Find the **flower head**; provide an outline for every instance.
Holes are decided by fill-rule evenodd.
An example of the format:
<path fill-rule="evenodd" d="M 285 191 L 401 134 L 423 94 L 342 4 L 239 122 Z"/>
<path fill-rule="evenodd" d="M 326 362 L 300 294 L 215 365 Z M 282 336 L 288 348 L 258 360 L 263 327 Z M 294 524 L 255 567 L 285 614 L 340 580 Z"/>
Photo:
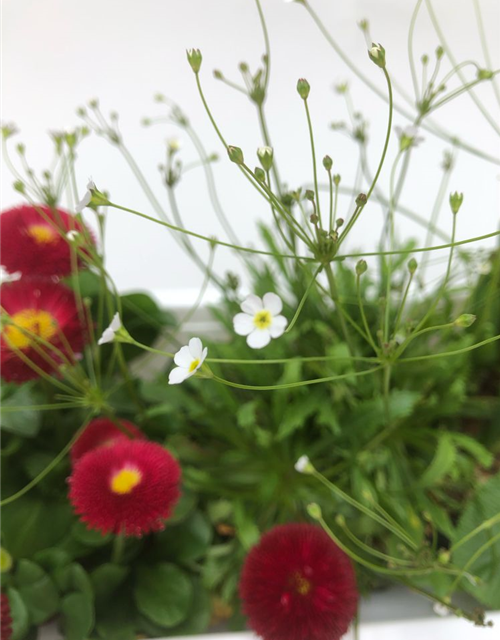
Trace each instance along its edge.
<path fill-rule="evenodd" d="M 114 341 L 117 333 L 119 331 L 123 328 L 122 326 L 121 319 L 119 313 L 115 313 L 109 326 L 104 331 L 101 337 L 98 341 L 98 345 L 101 345 L 112 342 Z"/>
<path fill-rule="evenodd" d="M 410 126 L 403 128 L 396 126 L 395 129 L 397 135 L 399 139 L 400 147 L 400 151 L 405 151 L 411 147 L 415 147 L 419 145 L 424 139 L 423 137 L 418 135 L 418 128 L 414 126 Z"/>
<path fill-rule="evenodd" d="M 310 474 L 314 472 L 314 468 L 309 459 L 307 455 L 302 455 L 297 461 L 294 466 L 295 470 L 300 473 L 306 474 Z"/>
<path fill-rule="evenodd" d="M 9 273 L 22 272 L 23 276 L 67 276 L 71 271 L 71 248 L 67 239 L 67 234 L 74 231 L 78 232 L 86 239 L 81 249 L 85 250 L 85 243 L 94 242 L 90 233 L 78 219 L 61 209 L 52 209 L 43 205 L 22 205 L 4 211 L 0 216 L 1 237 L 0 241 L 1 263 Z M 85 263 L 80 262 L 80 268 Z"/>
<path fill-rule="evenodd" d="M 356 612 L 358 596 L 353 568 L 349 559 L 322 529 L 312 524 L 296 524 L 278 525 L 263 536 L 260 541 L 250 552 L 245 560 L 240 583 L 240 594 L 243 604 L 243 609 L 253 630 L 265 640 L 339 640 L 345 633 Z"/>
<path fill-rule="evenodd" d="M 126 420 L 120 419 L 121 429 L 113 422 L 109 418 L 101 417 L 91 421 L 72 446 L 70 453 L 71 461 L 74 464 L 87 453 L 101 446 L 107 446 L 112 444 L 119 439 L 145 439 L 145 436 L 136 425 Z"/>
<path fill-rule="evenodd" d="M 369 57 L 375 64 L 381 68 L 385 68 L 386 64 L 386 53 L 384 47 L 379 43 L 372 43 L 372 45 L 368 52 Z"/>
<path fill-rule="evenodd" d="M 168 518 L 180 495 L 179 486 L 181 473 L 179 465 L 169 452 L 159 444 L 141 440 L 131 440 L 120 438 L 109 446 L 101 446 L 83 456 L 74 467 L 69 480 L 70 487 L 69 498 L 76 512 L 89 528 L 98 529 L 104 534 L 111 532 L 133 536 L 137 536 L 164 528 L 164 520 Z"/>
<path fill-rule="evenodd" d="M 1 616 L 0 627 L 1 631 L 0 636 L 2 640 L 10 640 L 12 636 L 12 619 L 10 605 L 8 596 L 4 593 L 1 593 Z"/>
<path fill-rule="evenodd" d="M 287 319 L 280 313 L 282 309 L 282 301 L 275 293 L 266 293 L 262 299 L 254 294 L 250 295 L 245 299 L 241 305 L 242 313 L 238 313 L 233 320 L 234 329 L 237 334 L 243 336 L 247 336 L 247 344 L 252 348 L 257 349 L 265 347 L 270 342 L 272 338 L 277 338 L 283 334 L 287 325 Z"/>
<path fill-rule="evenodd" d="M 21 281 L 3 284 L 0 288 L 3 316 L 0 344 L 0 357 L 2 372 L 2 378 L 8 381 L 21 382 L 39 377 L 35 368 L 48 372 L 53 372 L 66 360 L 72 363 L 81 351 L 87 338 L 87 331 L 80 321 L 74 293 L 64 285 L 50 281 Z"/>
<path fill-rule="evenodd" d="M 77 213 L 81 213 L 90 203 L 92 199 L 92 190 L 96 189 L 94 182 L 90 179 L 87 185 L 87 190 L 84 195 L 82 199 L 76 205 L 75 209 Z"/>
<path fill-rule="evenodd" d="M 202 365 L 207 355 L 208 349 L 203 347 L 201 340 L 197 337 L 191 338 L 187 346 L 183 346 L 174 356 L 174 361 L 177 366 L 169 373 L 169 384 L 179 384 L 196 373 Z"/>

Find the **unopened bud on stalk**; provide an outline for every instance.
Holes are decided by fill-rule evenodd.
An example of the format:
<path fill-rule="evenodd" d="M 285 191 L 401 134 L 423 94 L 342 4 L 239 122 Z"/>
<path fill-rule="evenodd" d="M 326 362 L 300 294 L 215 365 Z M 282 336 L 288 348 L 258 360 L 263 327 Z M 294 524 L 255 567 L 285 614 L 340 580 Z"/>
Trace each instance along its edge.
<path fill-rule="evenodd" d="M 453 214 L 457 214 L 460 209 L 463 202 L 463 193 L 462 193 L 455 192 L 450 194 L 450 196 L 449 200 L 451 209 L 453 213 Z"/>
<path fill-rule="evenodd" d="M 366 194 L 362 193 L 360 193 L 356 198 L 355 202 L 357 206 L 361 206 L 365 205 L 367 201 L 367 197 Z"/>
<path fill-rule="evenodd" d="M 436 57 L 438 60 L 442 58 L 444 54 L 444 50 L 442 46 L 440 44 L 436 49 L 435 53 Z"/>
<path fill-rule="evenodd" d="M 361 31 L 366 32 L 368 31 L 369 27 L 369 21 L 366 19 L 361 19 L 357 24 Z"/>
<path fill-rule="evenodd" d="M 266 180 L 266 175 L 264 171 L 261 167 L 255 167 L 254 174 L 257 180 L 264 183 Z"/>
<path fill-rule="evenodd" d="M 223 79 L 223 75 L 221 71 L 216 69 L 214 70 L 213 71 L 213 75 L 215 79 L 221 80 Z"/>
<path fill-rule="evenodd" d="M 306 100 L 308 98 L 310 91 L 310 86 L 307 80 L 302 78 L 298 80 L 297 85 L 297 91 L 302 99 Z"/>
<path fill-rule="evenodd" d="M 336 221 L 336 228 L 338 229 L 343 226 L 344 222 L 344 219 L 342 218 L 338 218 Z"/>
<path fill-rule="evenodd" d="M 490 70 L 486 69 L 479 69 L 477 72 L 477 79 L 480 80 L 489 80 L 493 78 L 494 77 L 494 73 Z"/>
<path fill-rule="evenodd" d="M 305 199 L 312 202 L 314 201 L 315 196 L 313 191 L 308 189 L 308 190 L 305 191 Z"/>
<path fill-rule="evenodd" d="M 458 327 L 464 328 L 468 328 L 469 327 L 475 322 L 476 318 L 477 317 L 473 314 L 462 314 L 454 321 L 454 325 Z"/>
<path fill-rule="evenodd" d="M 245 73 L 247 73 L 249 70 L 248 64 L 244 62 L 242 62 L 239 64 L 239 68 L 240 72 Z"/>
<path fill-rule="evenodd" d="M 359 276 L 363 275 L 367 270 L 368 268 L 366 260 L 362 259 L 357 262 L 356 267 L 356 274 Z"/>
<path fill-rule="evenodd" d="M 381 68 L 385 68 L 386 64 L 386 54 L 385 50 L 380 43 L 372 43 L 372 47 L 368 51 L 369 58 L 378 66 Z"/>
<path fill-rule="evenodd" d="M 317 223 L 319 219 L 317 214 L 315 213 L 314 213 L 310 215 L 310 222 L 313 224 L 317 224 Z"/>
<path fill-rule="evenodd" d="M 322 512 L 320 506 L 316 503 L 311 503 L 307 505 L 307 511 L 310 517 L 316 520 L 318 520 L 322 519 Z"/>
<path fill-rule="evenodd" d="M 340 174 L 335 174 L 333 177 L 333 181 L 336 187 L 337 186 L 339 185 L 341 181 L 341 177 Z"/>
<path fill-rule="evenodd" d="M 413 258 L 411 258 L 408 263 L 408 269 L 410 273 L 410 274 L 414 274 L 416 272 L 418 265 L 417 261 Z"/>
<path fill-rule="evenodd" d="M 326 170 L 329 171 L 332 169 L 333 163 L 333 162 L 330 156 L 326 155 L 325 155 L 323 159 L 323 165 Z"/>
<path fill-rule="evenodd" d="M 13 184 L 13 189 L 22 194 L 26 193 L 25 192 L 25 183 L 20 180 L 16 180 Z"/>
<path fill-rule="evenodd" d="M 335 518 L 336 523 L 341 527 L 344 527 L 346 523 L 345 516 L 342 514 L 337 514 Z"/>
<path fill-rule="evenodd" d="M 273 164 L 273 151 L 272 147 L 268 146 L 265 146 L 258 148 L 257 153 L 259 159 L 262 166 L 265 171 L 269 171 Z"/>
<path fill-rule="evenodd" d="M 227 149 L 228 155 L 230 160 L 235 163 L 241 166 L 244 162 L 244 157 L 241 148 L 229 145 Z"/>
<path fill-rule="evenodd" d="M 187 58 L 190 65 L 194 73 L 198 74 L 201 67 L 202 59 L 202 55 L 200 49 L 188 49 L 186 53 L 187 53 Z"/>

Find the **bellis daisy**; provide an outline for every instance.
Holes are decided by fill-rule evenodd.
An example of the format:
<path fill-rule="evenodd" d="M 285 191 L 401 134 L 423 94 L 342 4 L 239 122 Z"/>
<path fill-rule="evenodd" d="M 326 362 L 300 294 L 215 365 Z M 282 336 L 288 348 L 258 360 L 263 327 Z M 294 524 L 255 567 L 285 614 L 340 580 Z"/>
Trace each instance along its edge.
<path fill-rule="evenodd" d="M 91 234 L 77 218 L 60 209 L 54 209 L 41 205 L 36 206 L 24 205 L 4 211 L 0 216 L 1 237 L 0 241 L 1 263 L 9 273 L 22 272 L 23 276 L 65 276 L 71 272 L 71 249 L 67 239 L 67 234 L 74 231 L 79 232 L 84 241 L 81 247 L 85 251 L 85 242 L 94 242 Z M 80 268 L 84 263 L 79 262 Z"/>
<path fill-rule="evenodd" d="M 243 604 L 243 609 L 253 630 L 265 640 L 339 640 L 346 632 L 356 612 L 358 597 L 354 572 L 349 559 L 322 529 L 310 524 L 287 524 L 278 526 L 262 536 L 261 540 L 249 553 L 244 563 L 240 584 L 240 594 Z"/>
<path fill-rule="evenodd" d="M 203 347 L 202 342 L 198 337 L 191 338 L 187 346 L 183 346 L 174 356 L 174 361 L 177 366 L 169 373 L 169 384 L 179 384 L 196 373 L 202 365 L 207 355 L 208 349 Z"/>
<path fill-rule="evenodd" d="M 241 307 L 243 313 L 238 313 L 233 320 L 234 329 L 237 334 L 243 336 L 247 336 L 247 344 L 252 348 L 257 349 L 265 347 L 272 339 L 280 336 L 284 333 L 288 320 L 282 315 L 280 315 L 283 305 L 281 299 L 275 293 L 266 293 L 262 299 L 254 294 L 250 295 L 242 302 Z"/>
<path fill-rule="evenodd" d="M 84 346 L 87 333 L 79 318 L 74 293 L 64 285 L 50 281 L 20 281 L 3 284 L 0 288 L 3 319 L 0 344 L 1 377 L 8 381 L 22 382 L 38 377 L 38 373 L 25 361 L 27 359 L 45 372 L 53 372 L 66 359 L 73 362 Z M 41 343 L 40 339 L 52 345 L 55 349 Z"/>
<path fill-rule="evenodd" d="M 179 465 L 169 452 L 159 444 L 147 441 L 120 438 L 109 446 L 101 446 L 85 454 L 74 467 L 69 481 L 70 487 L 69 498 L 76 512 L 89 528 L 98 529 L 104 534 L 111 533 L 138 536 L 164 528 L 164 520 L 168 518 L 180 496 L 179 486 L 181 473 Z"/>
<path fill-rule="evenodd" d="M 126 420 L 120 419 L 121 429 L 112 421 L 108 418 L 102 417 L 91 421 L 72 446 L 70 453 L 71 461 L 74 464 L 88 452 L 97 448 L 97 447 L 110 445 L 119 439 L 145 439 L 145 435 L 141 432 L 137 426 Z"/>
<path fill-rule="evenodd" d="M 10 640 L 12 636 L 12 621 L 10 605 L 8 597 L 5 593 L 1 593 L 1 616 L 0 627 L 1 631 L 0 636 L 2 640 Z"/>

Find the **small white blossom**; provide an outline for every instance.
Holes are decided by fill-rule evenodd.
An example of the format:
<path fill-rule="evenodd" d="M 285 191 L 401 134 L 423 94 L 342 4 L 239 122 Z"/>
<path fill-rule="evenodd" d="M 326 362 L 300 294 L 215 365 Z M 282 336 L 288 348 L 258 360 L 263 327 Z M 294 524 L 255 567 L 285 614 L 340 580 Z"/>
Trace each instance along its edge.
<path fill-rule="evenodd" d="M 450 609 L 445 605 L 439 602 L 437 602 L 433 605 L 433 609 L 435 613 L 439 616 L 444 617 L 449 615 L 450 613 Z"/>
<path fill-rule="evenodd" d="M 188 345 L 181 348 L 174 356 L 174 361 L 177 366 L 169 373 L 169 384 L 179 384 L 188 378 L 192 376 L 199 370 L 207 356 L 208 349 L 203 347 L 202 341 L 198 337 L 194 337 L 189 340 Z"/>
<path fill-rule="evenodd" d="M 239 313 L 234 317 L 233 322 L 235 332 L 239 335 L 247 337 L 247 343 L 251 348 L 258 349 L 262 348 L 269 344 L 272 338 L 277 338 L 283 334 L 288 322 L 286 318 L 280 314 L 282 307 L 282 302 L 279 296 L 273 293 L 266 293 L 262 299 L 254 294 L 250 295 L 245 299 L 241 305 L 243 313 Z"/>
<path fill-rule="evenodd" d="M 91 201 L 92 197 L 92 190 L 96 188 L 94 182 L 90 179 L 87 185 L 87 190 L 85 194 L 78 204 L 76 205 L 75 209 L 77 213 L 82 213 L 83 209 L 87 207 Z"/>
<path fill-rule="evenodd" d="M 115 338 L 117 331 L 121 329 L 122 325 L 119 313 L 115 313 L 115 314 L 108 328 L 105 329 L 101 337 L 98 342 L 98 345 L 104 345 L 102 344 L 113 342 Z"/>
<path fill-rule="evenodd" d="M 66 237 L 68 241 L 73 242 L 77 240 L 79 236 L 80 235 L 78 231 L 74 230 L 71 230 L 67 232 Z"/>
<path fill-rule="evenodd" d="M 411 147 L 415 147 L 419 145 L 424 139 L 423 137 L 418 135 L 418 128 L 414 126 L 409 126 L 402 128 L 396 125 L 395 130 L 400 142 L 400 150 L 403 151 Z"/>
<path fill-rule="evenodd" d="M 172 154 L 179 151 L 182 147 L 182 141 L 178 138 L 173 137 L 168 139 L 167 140 L 167 146 L 170 153 Z"/>
<path fill-rule="evenodd" d="M 294 467 L 297 472 L 307 474 L 311 474 L 313 467 L 307 455 L 303 455 L 296 462 Z"/>
<path fill-rule="evenodd" d="M 4 267 L 0 266 L 0 284 L 16 281 L 20 279 L 22 277 L 22 273 L 19 271 L 11 273 L 8 272 Z"/>

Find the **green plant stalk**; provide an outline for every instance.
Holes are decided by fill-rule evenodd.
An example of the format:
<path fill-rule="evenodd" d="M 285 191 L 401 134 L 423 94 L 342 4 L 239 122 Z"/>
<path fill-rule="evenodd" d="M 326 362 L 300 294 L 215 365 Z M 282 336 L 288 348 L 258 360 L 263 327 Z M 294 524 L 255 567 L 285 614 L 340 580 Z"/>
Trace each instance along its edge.
<path fill-rule="evenodd" d="M 394 331 L 393 335 L 396 336 L 401 323 L 402 315 L 404 311 L 410 287 L 412 283 L 414 275 L 414 272 L 411 272 L 409 276 L 408 282 L 406 286 L 402 300 L 396 317 Z"/>
<path fill-rule="evenodd" d="M 464 544 L 468 542 L 478 534 L 485 530 L 489 529 L 500 522 L 500 513 L 481 523 L 480 525 L 464 536 L 458 541 L 451 546 L 449 550 L 452 555 L 459 548 Z"/>
<path fill-rule="evenodd" d="M 300 313 L 307 299 L 312 288 L 316 281 L 316 279 L 321 272 L 323 268 L 323 264 L 320 264 L 314 273 L 313 276 L 308 284 L 305 292 L 290 323 L 285 332 L 288 333 L 292 330 L 300 315 Z"/>
<path fill-rule="evenodd" d="M 480 5 L 478 0 L 473 0 L 474 9 L 478 26 L 478 30 L 485 60 L 486 64 L 490 70 L 493 67 L 485 32 L 483 20 Z M 500 105 L 500 90 L 498 86 L 496 78 L 494 78 L 492 83 L 495 96 L 499 105 Z"/>
<path fill-rule="evenodd" d="M 463 568 L 450 587 L 448 593 L 449 594 L 453 593 L 458 586 L 461 580 L 465 577 L 471 581 L 466 572 L 481 556 L 485 552 L 492 546 L 500 540 L 500 531 L 478 549 L 469 559 Z M 475 582 L 471 583 L 476 586 Z"/>
<path fill-rule="evenodd" d="M 312 124 L 307 99 L 302 100 L 304 103 L 307 121 L 311 149 L 313 169 L 314 184 L 314 188 L 316 201 L 316 206 L 319 222 L 320 228 L 323 228 L 320 202 L 318 186 L 316 157 L 314 139 Z"/>
<path fill-rule="evenodd" d="M 376 345 L 370 330 L 365 313 L 363 301 L 361 293 L 360 280 L 360 275 L 356 273 L 356 283 L 358 303 L 363 324 L 367 338 L 375 353 L 379 356 L 379 350 Z"/>

